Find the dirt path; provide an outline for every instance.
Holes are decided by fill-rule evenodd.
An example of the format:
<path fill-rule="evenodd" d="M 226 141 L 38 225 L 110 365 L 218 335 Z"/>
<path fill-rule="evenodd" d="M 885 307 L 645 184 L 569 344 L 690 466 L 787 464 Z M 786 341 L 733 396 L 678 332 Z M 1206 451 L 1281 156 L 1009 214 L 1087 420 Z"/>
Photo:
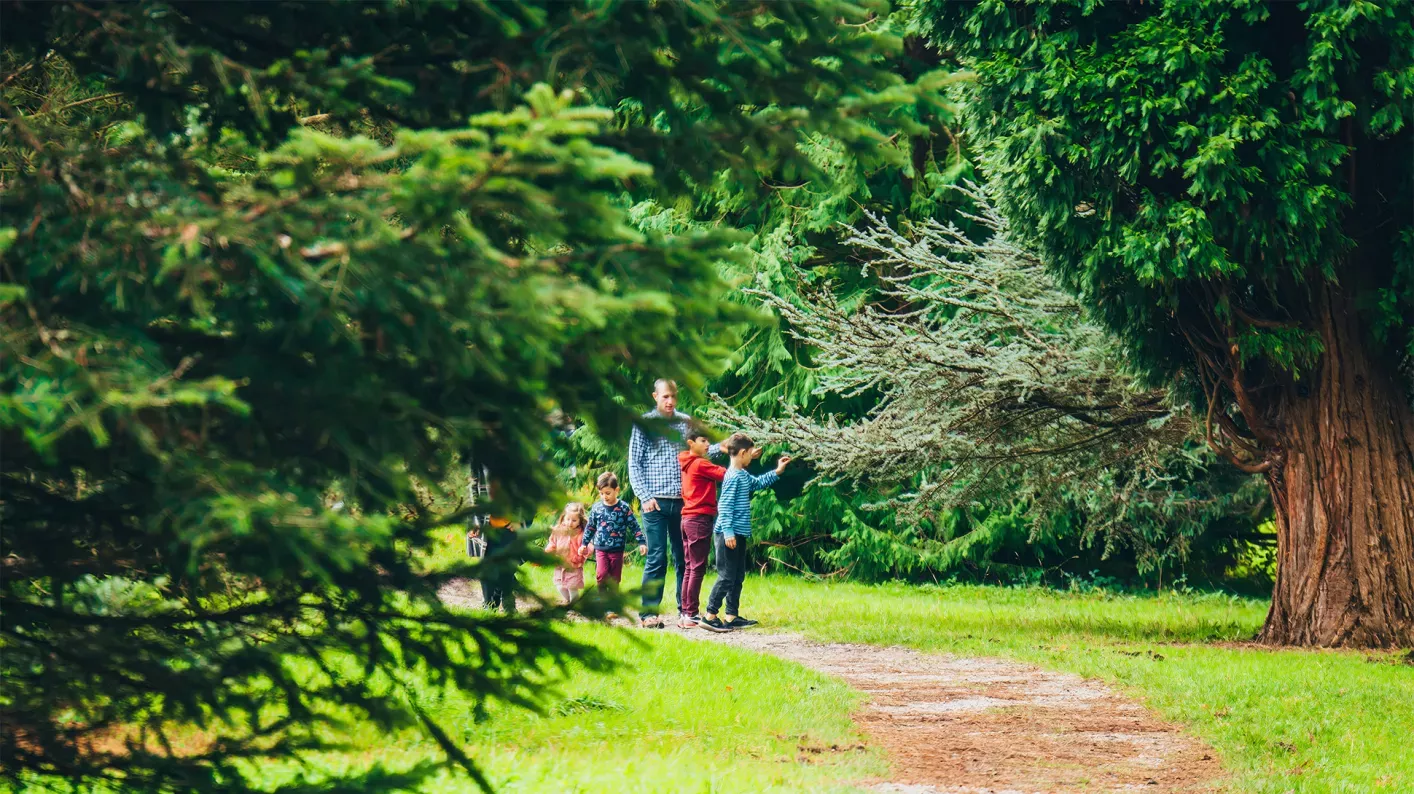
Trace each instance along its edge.
<path fill-rule="evenodd" d="M 925 654 L 906 649 L 812 642 L 798 636 L 769 634 L 753 629 L 721 635 L 693 629 L 682 633 L 695 639 L 713 640 L 782 657 L 838 678 L 869 695 L 869 701 L 855 717 L 864 733 L 888 752 L 893 768 L 892 781 L 875 786 L 874 791 L 901 794 L 1069 794 L 1073 792 L 1212 792 L 1224 773 L 1208 748 L 1151 715 L 1140 705 L 1095 682 L 1010 661 Z"/>
<path fill-rule="evenodd" d="M 870 696 L 855 718 L 864 734 L 888 753 L 893 772 L 890 780 L 873 786 L 875 792 L 894 794 L 1095 794 L 1102 792 L 1151 792 L 1155 794 L 1193 794 L 1216 791 L 1224 773 L 1208 747 L 1097 682 L 1006 660 L 926 654 L 904 648 L 813 642 L 802 637 L 751 629 L 725 634 L 670 629 L 694 640 L 716 641 L 790 660 L 840 679 Z M 442 594 L 444 601 L 462 606 L 480 605 L 480 593 L 472 582 L 460 581 L 449 584 Z"/>

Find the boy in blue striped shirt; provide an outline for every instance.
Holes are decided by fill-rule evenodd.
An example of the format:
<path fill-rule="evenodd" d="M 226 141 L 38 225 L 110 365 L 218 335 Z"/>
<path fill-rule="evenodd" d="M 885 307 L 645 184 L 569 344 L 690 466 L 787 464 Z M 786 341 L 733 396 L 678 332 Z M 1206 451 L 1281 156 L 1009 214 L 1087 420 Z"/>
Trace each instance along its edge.
<path fill-rule="evenodd" d="M 738 433 L 730 437 L 720 448 L 729 455 L 731 464 L 722 481 L 714 532 L 718 579 L 711 592 L 706 608 L 705 619 L 698 625 L 712 631 L 734 630 L 757 624 L 739 615 L 739 605 L 751 533 L 751 497 L 755 491 L 768 487 L 776 482 L 791 458 L 783 455 L 778 459 L 775 471 L 754 477 L 745 469 L 755 458 L 755 443 L 744 434 Z M 725 608 L 719 618 L 719 608 Z"/>

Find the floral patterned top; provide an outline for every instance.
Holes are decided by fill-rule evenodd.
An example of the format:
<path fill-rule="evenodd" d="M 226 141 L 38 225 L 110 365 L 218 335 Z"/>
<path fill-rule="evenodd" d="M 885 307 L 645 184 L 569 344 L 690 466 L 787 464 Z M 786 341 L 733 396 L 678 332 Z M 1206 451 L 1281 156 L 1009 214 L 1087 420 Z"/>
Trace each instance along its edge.
<path fill-rule="evenodd" d="M 619 499 L 612 505 L 607 505 L 600 501 L 596 502 L 589 512 L 587 523 L 582 540 L 585 545 L 593 545 L 596 550 L 609 551 L 622 551 L 631 536 L 640 545 L 645 542 L 641 526 L 632 509 L 625 500 Z"/>

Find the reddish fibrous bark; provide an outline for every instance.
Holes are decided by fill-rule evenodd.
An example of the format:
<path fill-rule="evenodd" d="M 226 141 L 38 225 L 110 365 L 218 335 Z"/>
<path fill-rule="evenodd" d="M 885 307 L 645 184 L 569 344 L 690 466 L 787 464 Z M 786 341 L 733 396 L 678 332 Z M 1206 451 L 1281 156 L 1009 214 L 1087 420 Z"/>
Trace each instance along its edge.
<path fill-rule="evenodd" d="M 1259 640 L 1274 645 L 1373 647 L 1414 647 L 1414 415 L 1409 396 L 1391 368 L 1372 353 L 1353 305 L 1333 286 L 1314 302 L 1313 325 L 1325 346 L 1316 370 L 1273 389 L 1275 394 L 1259 407 L 1276 443 L 1266 451 L 1271 465 L 1266 472 L 1275 508 L 1279 555 L 1272 604 Z"/>

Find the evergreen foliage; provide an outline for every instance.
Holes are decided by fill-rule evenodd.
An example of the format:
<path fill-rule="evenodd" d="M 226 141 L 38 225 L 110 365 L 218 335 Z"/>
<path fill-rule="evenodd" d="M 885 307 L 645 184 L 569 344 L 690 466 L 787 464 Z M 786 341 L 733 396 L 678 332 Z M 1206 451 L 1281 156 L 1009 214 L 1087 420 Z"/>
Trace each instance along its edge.
<path fill-rule="evenodd" d="M 1199 405 L 1206 443 L 1240 468 L 1266 476 L 1282 541 L 1273 610 L 1263 638 L 1278 643 L 1380 645 L 1414 643 L 1414 387 L 1402 368 L 1413 351 L 1414 290 L 1414 8 L 1407 0 L 1276 2 L 950 2 L 927 0 L 918 12 L 935 45 L 953 52 L 977 76 L 965 96 L 970 137 L 1006 216 L 1034 243 L 1070 291 L 1121 340 L 1150 383 L 1176 385 Z"/>
<path fill-rule="evenodd" d="M 840 227 L 862 223 L 870 212 L 893 218 L 926 219 L 956 203 L 947 185 L 972 173 L 959 135 L 952 131 L 958 109 L 950 97 L 960 76 L 939 66 L 941 58 L 921 37 L 907 6 L 857 20 L 832 34 L 846 52 L 869 50 L 873 71 L 859 87 L 874 90 L 872 100 L 853 104 L 852 126 L 842 131 L 801 129 L 797 142 L 804 162 L 788 170 L 724 173 L 711 180 L 693 182 L 693 201 L 660 202 L 643 193 L 634 218 L 644 228 L 673 233 L 691 228 L 737 228 L 747 233 L 746 257 L 728 262 L 727 276 L 742 283 L 762 283 L 765 290 L 795 300 L 798 293 L 829 282 L 845 302 L 868 301 L 875 295 L 876 279 L 847 263 L 847 250 L 840 242 Z M 868 401 L 821 396 L 810 350 L 787 333 L 788 325 L 778 317 L 750 329 L 726 371 L 699 390 L 686 383 L 683 408 L 694 413 L 706 406 L 693 401 L 704 391 L 728 396 L 733 405 L 771 416 L 788 404 L 804 410 L 864 412 Z M 870 495 L 820 488 L 778 515 L 783 542 L 814 554 L 801 540 L 817 536 L 819 526 L 853 527 Z M 582 487 L 599 471 L 621 467 L 625 435 L 599 435 L 586 425 L 557 449 L 558 460 L 576 471 L 573 483 Z M 760 306 L 759 299 L 737 292 L 733 298 L 744 305 Z M 647 405 L 649 389 L 646 381 L 636 404 Z M 639 368 L 638 377 L 654 377 L 651 368 Z M 777 46 L 791 46 L 784 37 Z"/>
<path fill-rule="evenodd" d="M 699 194 L 698 217 L 706 223 L 731 225 L 751 232 L 748 261 L 729 275 L 801 307 L 805 295 L 829 285 L 840 301 L 853 306 L 879 299 L 877 274 L 854 267 L 840 230 L 866 224 L 869 213 L 894 220 L 923 220 L 956 208 L 958 198 L 947 187 L 972 175 L 972 165 L 963 143 L 953 93 L 965 76 L 941 65 L 943 60 L 920 33 L 909 4 L 900 4 L 859 31 L 883 42 L 876 65 L 897 83 L 867 120 L 880 143 L 863 149 L 829 134 L 813 133 L 802 138 L 801 149 L 815 169 L 795 180 L 771 176 L 752 183 L 718 181 Z M 818 487 L 800 488 L 810 479 L 808 470 L 793 466 L 780 489 L 757 497 L 769 509 L 768 538 L 758 549 L 772 562 L 789 569 L 875 575 L 866 571 L 887 571 L 889 576 L 907 575 L 917 562 L 917 554 L 876 555 L 848 539 L 877 536 L 893 523 L 891 510 L 864 511 L 879 495 L 867 491 Z M 869 400 L 822 392 L 813 350 L 789 333 L 790 323 L 774 311 L 772 322 L 751 328 L 726 371 L 707 385 L 706 392 L 725 396 L 733 406 L 760 416 L 776 416 L 788 406 L 798 411 L 859 416 L 868 410 Z M 736 299 L 753 306 L 763 305 L 759 298 L 741 292 Z"/>
<path fill-rule="evenodd" d="M 836 534 L 844 542 L 832 556 L 867 575 L 892 564 L 897 572 L 946 571 L 995 553 L 1017 526 L 1030 525 L 1032 540 L 1075 536 L 1087 542 L 1101 538 L 1107 553 L 1119 544 L 1133 548 L 1141 569 L 1155 567 L 1218 519 L 1262 503 L 1235 475 L 1185 447 L 1194 428 L 1182 406 L 1173 406 L 1165 392 L 1143 388 L 1124 367 L 1113 342 L 1053 280 L 1036 257 L 1016 243 L 1008 225 L 979 191 L 960 188 L 979 209 L 966 217 L 989 234 L 976 243 L 956 225 L 917 224 L 906 237 L 879 220 L 848 239 L 863 259 L 861 269 L 882 274 L 880 300 L 848 309 L 826 288 L 801 305 L 765 291 L 753 291 L 782 314 L 795 336 L 814 351 L 821 375 L 821 391 L 848 397 L 873 396 L 874 404 L 864 417 L 812 416 L 789 406 L 778 420 L 727 411 L 729 421 L 743 424 L 754 437 L 788 443 L 810 459 L 829 484 L 847 479 L 868 491 L 898 493 L 889 503 L 902 510 L 890 532 L 855 526 Z"/>
<path fill-rule="evenodd" d="M 730 232 L 694 227 L 667 234 L 632 222 L 625 189 L 678 206 L 686 184 L 799 177 L 816 169 L 798 149 L 802 136 L 827 135 L 851 151 L 868 151 L 880 133 L 860 119 L 907 87 L 874 62 L 884 42 L 864 28 L 869 9 L 824 1 L 760 6 L 725 3 L 276 3 L 4 4 L 0 107 L 3 353 L 0 440 L 3 445 L 3 769 L 6 780 L 145 791 L 247 791 L 241 759 L 325 749 L 340 718 L 368 719 L 384 730 L 419 722 L 473 778 L 472 762 L 403 689 L 406 669 L 473 696 L 534 706 L 565 655 L 597 658 L 550 627 L 555 609 L 509 618 L 448 612 L 436 596 L 443 581 L 481 570 L 468 564 L 428 571 L 419 561 L 433 528 L 460 520 L 456 495 L 437 493 L 472 457 L 500 484 L 497 509 L 525 514 L 553 491 L 550 413 L 557 408 L 610 435 L 625 432 L 638 383 L 619 366 L 702 384 L 747 310 L 722 301 L 718 269 L 736 256 Z M 305 781 L 326 791 L 405 788 L 428 769 L 353 772 L 346 780 Z"/>
<path fill-rule="evenodd" d="M 696 223 L 733 226 L 751 232 L 749 264 L 731 274 L 798 311 L 814 311 L 810 296 L 828 288 L 841 307 L 887 305 L 887 265 L 859 266 L 842 230 L 865 228 L 873 215 L 897 224 L 953 216 L 970 235 L 985 231 L 955 213 L 971 203 L 950 187 L 973 173 L 954 100 L 969 76 L 939 67 L 945 59 L 922 35 L 915 9 L 906 5 L 872 21 L 864 30 L 878 39 L 893 42 L 878 63 L 903 81 L 888 114 L 869 118 L 887 144 L 859 151 L 823 133 L 804 134 L 801 149 L 815 168 L 808 176 L 787 184 L 770 177 L 747 181 L 722 178 L 697 193 Z M 951 575 L 971 571 L 981 575 L 1031 575 L 998 562 L 999 557 L 1057 570 L 1073 564 L 1084 572 L 1100 566 L 1132 577 L 1189 555 L 1199 528 L 1229 527 L 1209 535 L 1199 557 L 1212 560 L 1217 576 L 1232 558 L 1233 534 L 1251 534 L 1251 494 L 1228 505 L 1232 511 L 1188 524 L 1183 507 L 1148 515 L 1140 526 L 1124 526 L 1108 517 L 1126 513 L 1123 497 L 1103 486 L 1071 495 L 1066 509 L 1043 522 L 1016 518 L 1012 494 L 985 508 L 952 511 L 932 522 L 913 516 L 899 521 L 878 490 L 868 487 L 835 488 L 819 482 L 799 490 L 811 474 L 795 470 L 779 492 L 757 497 L 768 517 L 758 548 L 765 560 L 786 568 L 872 578 Z M 707 386 L 737 409 L 764 418 L 788 412 L 847 420 L 864 418 L 875 403 L 874 393 L 846 394 L 821 386 L 829 371 L 810 344 L 791 333 L 791 317 L 778 311 L 776 321 L 750 330 L 728 371 Z M 619 466 L 623 445 L 582 426 L 559 453 L 562 464 L 574 466 L 581 485 L 599 471 Z M 674 232 L 694 226 L 693 212 L 649 201 L 636 208 L 638 222 L 645 227 Z M 1232 471 L 1200 465 L 1168 484 L 1177 491 L 1210 493 L 1232 478 Z M 1097 537 L 1119 537 L 1093 531 L 1099 523 L 1118 531 L 1131 542 L 1092 548 Z M 741 301 L 757 304 L 759 297 L 743 292 Z M 685 408 L 697 412 L 688 391 Z M 1090 509 L 1102 519 L 1087 521 Z"/>
<path fill-rule="evenodd" d="M 1414 104 L 1414 11 L 1407 2 L 1245 2 L 1158 3 L 1141 11 L 1125 3 L 933 3 L 919 13 L 936 38 L 978 72 L 967 96 L 973 143 L 997 187 L 1000 208 L 1043 249 L 1065 281 L 1126 343 L 1156 382 L 1179 376 L 1227 410 L 1236 410 L 1234 394 L 1193 362 L 1196 335 L 1219 333 L 1223 359 L 1231 341 L 1245 367 L 1309 373 L 1323 346 L 1303 307 L 1306 291 L 1328 279 L 1339 281 L 1392 349 L 1411 352 L 1405 321 L 1414 311 L 1410 168 L 1414 166 L 1409 141 Z M 1357 151 L 1372 164 L 1357 187 L 1351 168 Z M 1226 434 L 1248 431 L 1222 427 L 1221 445 L 1244 459 L 1241 437 L 1230 447 Z M 1351 255 L 1357 244 L 1371 248 L 1357 263 Z M 1350 226 L 1352 207 L 1364 216 Z"/>

